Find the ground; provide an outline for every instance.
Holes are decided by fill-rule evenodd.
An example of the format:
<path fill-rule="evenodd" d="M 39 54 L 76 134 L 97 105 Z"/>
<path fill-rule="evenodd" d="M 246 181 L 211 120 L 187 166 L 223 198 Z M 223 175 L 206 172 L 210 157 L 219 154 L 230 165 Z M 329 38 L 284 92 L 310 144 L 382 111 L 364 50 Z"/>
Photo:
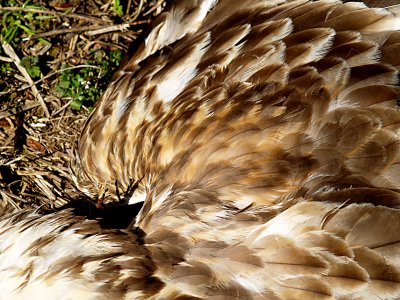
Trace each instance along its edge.
<path fill-rule="evenodd" d="M 165 0 L 131 0 L 127 1 L 113 0 L 67 0 L 39 1 L 5 0 L 0 6 L 0 148 L 0 209 L 21 208 L 29 207 L 51 209 L 59 208 L 74 199 L 84 198 L 75 187 L 71 179 L 70 167 L 80 132 L 94 104 L 106 87 L 112 75 L 128 48 L 148 25 L 153 17 L 161 12 L 165 4 Z"/>

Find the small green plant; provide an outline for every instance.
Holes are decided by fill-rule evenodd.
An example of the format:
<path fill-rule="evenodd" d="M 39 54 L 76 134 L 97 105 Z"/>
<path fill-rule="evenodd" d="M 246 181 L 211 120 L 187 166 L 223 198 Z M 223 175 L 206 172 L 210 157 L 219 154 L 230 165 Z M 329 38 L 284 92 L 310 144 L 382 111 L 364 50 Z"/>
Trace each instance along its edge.
<path fill-rule="evenodd" d="M 120 0 L 114 0 L 114 9 L 118 16 L 121 17 L 123 16 L 123 8 L 120 2 Z"/>
<path fill-rule="evenodd" d="M 0 65 L 0 73 L 3 74 L 11 73 L 13 70 L 12 64 L 8 62 L 2 62 Z"/>
<path fill-rule="evenodd" d="M 3 9 L 0 8 L 0 43 L 6 42 L 11 45 L 14 49 L 21 49 L 23 44 L 25 43 L 25 39 L 41 30 L 46 29 L 49 25 L 48 19 L 54 19 L 54 16 L 42 15 L 36 12 L 13 10 L 12 11 Z M 30 56 L 29 55 L 21 58 L 21 64 L 27 71 L 30 76 L 34 79 L 40 77 L 41 73 L 38 57 Z M 7 0 L 1 3 L 3 7 L 27 9 L 39 9 L 43 10 L 44 8 L 38 5 L 31 4 L 29 0 L 21 4 L 21 1 L 11 0 Z M 0 77 L 12 76 L 12 74 L 17 72 L 14 65 L 10 63 L 1 63 L 0 73 Z M 47 40 L 41 38 L 31 42 L 30 46 L 32 47 L 35 42 L 40 47 L 42 43 L 50 44 Z M 2 90 L 6 90 L 7 83 L 2 83 Z M 1 46 L 0 49 L 0 55 L 5 55 L 5 54 Z"/>
<path fill-rule="evenodd" d="M 30 76 L 32 78 L 36 78 L 40 77 L 41 73 L 40 67 L 38 66 L 39 60 L 40 59 L 36 56 L 26 56 L 22 58 L 20 63 L 26 70 Z"/>
<path fill-rule="evenodd" d="M 24 37 L 36 34 L 38 30 L 43 28 L 47 26 L 48 22 L 43 22 L 43 20 L 53 19 L 55 16 L 44 16 L 39 14 L 35 12 L 10 11 L 0 10 L 1 29 L 0 34 L 2 39 L 10 44 L 14 47 L 18 47 L 22 41 Z M 21 6 L 21 4 L 14 0 L 8 0 L 2 5 L 5 7 L 16 7 Z M 29 0 L 22 4 L 22 8 L 43 9 L 42 7 L 37 5 L 31 4 Z M 39 39 L 40 42 L 48 42 L 43 39 Z"/>
<path fill-rule="evenodd" d="M 119 66 L 120 63 L 123 57 L 124 52 L 123 51 L 119 49 L 114 49 L 116 50 L 110 51 L 110 61 L 111 65 L 116 67 Z"/>
<path fill-rule="evenodd" d="M 89 67 L 85 67 L 85 68 L 69 70 L 62 72 L 59 78 L 59 81 L 55 88 L 61 97 L 71 97 L 72 101 L 70 107 L 78 110 L 84 105 L 91 107 L 99 95 L 97 84 L 98 70 Z M 69 66 L 64 65 L 64 69 Z"/>
<path fill-rule="evenodd" d="M 24 67 L 32 79 L 37 80 L 50 67 L 46 62 L 47 56 L 36 57 L 32 49 L 43 49 L 43 43 L 50 44 L 50 42 L 44 39 L 29 39 L 30 36 L 42 32 L 53 30 L 56 25 L 61 21 L 52 14 L 47 14 L 46 7 L 35 3 L 45 3 L 40 1 L 30 0 L 23 2 L 19 0 L 4 0 L 0 9 L 0 42 L 4 41 L 8 43 L 15 49 L 21 60 L 20 64 Z M 65 63 L 62 66 L 65 70 L 59 73 L 57 83 L 55 89 L 61 97 L 67 97 L 72 99 L 70 107 L 77 110 L 84 106 L 91 110 L 95 102 L 107 85 L 114 71 L 122 59 L 123 51 L 119 50 L 99 49 L 88 55 L 84 54 L 79 57 L 85 66 L 81 67 L 77 66 L 72 69 L 71 66 Z M 13 75 L 19 72 L 12 63 L 0 63 L 0 92 L 12 90 L 12 80 L 1 80 L 7 78 L 13 78 Z M 121 17 L 123 16 L 123 7 L 120 0 L 113 0 L 113 7 L 115 12 Z M 50 48 L 54 50 L 60 42 L 56 37 L 50 37 L 54 47 Z M 1 46 L 0 48 L 0 55 L 6 56 Z M 55 57 L 50 51 L 49 57 Z"/>
<path fill-rule="evenodd" d="M 120 62 L 122 57 L 123 52 L 119 49 L 108 52 L 108 54 L 103 50 L 96 51 L 93 60 L 87 62 L 94 67 L 85 67 L 77 69 L 71 69 L 63 71 L 59 77 L 58 82 L 56 86 L 56 90 L 61 97 L 71 97 L 72 101 L 70 105 L 72 109 L 78 110 L 83 106 L 91 109 L 99 96 L 106 87 L 113 72 Z M 66 64 L 64 68 L 68 67 Z"/>

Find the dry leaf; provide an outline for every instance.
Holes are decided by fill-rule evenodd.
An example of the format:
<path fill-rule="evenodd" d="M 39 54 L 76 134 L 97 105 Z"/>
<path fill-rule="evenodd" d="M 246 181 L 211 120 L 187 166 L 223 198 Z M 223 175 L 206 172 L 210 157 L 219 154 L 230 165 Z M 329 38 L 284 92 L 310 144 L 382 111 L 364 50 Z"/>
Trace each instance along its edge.
<path fill-rule="evenodd" d="M 27 142 L 26 143 L 29 149 L 35 152 L 45 153 L 44 152 L 46 151 L 46 147 L 42 145 L 42 144 L 37 141 L 36 141 L 31 138 L 27 138 Z"/>

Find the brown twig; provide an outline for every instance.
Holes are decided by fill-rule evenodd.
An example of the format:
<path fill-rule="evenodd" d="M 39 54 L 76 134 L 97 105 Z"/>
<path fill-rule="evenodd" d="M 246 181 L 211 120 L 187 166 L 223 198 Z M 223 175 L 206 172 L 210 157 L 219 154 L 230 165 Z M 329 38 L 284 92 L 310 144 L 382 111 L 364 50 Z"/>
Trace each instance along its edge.
<path fill-rule="evenodd" d="M 32 86 L 37 84 L 59 73 L 69 70 L 80 68 L 91 68 L 100 69 L 102 68 L 97 66 L 91 65 L 87 65 L 83 64 L 85 65 L 80 65 L 68 67 L 52 72 L 44 76 L 38 80 L 28 85 L 17 89 L 18 92 L 21 91 L 31 88 Z M 0 95 L 4 95 L 8 94 L 12 92 L 12 90 L 7 90 L 9 91 L 0 92 Z M 1 118 L 2 112 L 0 112 L 0 120 L 2 117 Z M 11 62 L 14 62 L 12 61 L 14 60 L 10 59 Z M 16 113 L 12 113 L 10 115 L 14 114 Z M 38 106 L 37 104 L 35 107 Z"/>
<path fill-rule="evenodd" d="M 133 25 L 144 24 L 149 22 L 147 21 L 136 21 L 138 22 L 133 22 L 116 25 L 98 25 L 84 26 L 76 28 L 72 28 L 60 29 L 50 31 L 36 34 L 32 35 L 31 38 L 35 39 L 64 34 L 71 33 L 86 32 L 90 35 L 94 35 L 116 31 L 122 31 Z"/>
<path fill-rule="evenodd" d="M 4 190 L 5 189 L 0 189 L 0 195 L 3 197 L 7 196 L 8 197 L 13 198 L 23 203 L 24 203 L 28 202 L 24 199 L 15 195 L 12 193 L 10 193 Z M 20 209 L 20 207 L 14 202 L 10 202 L 14 204 L 15 204 L 14 207 Z"/>
<path fill-rule="evenodd" d="M 0 61 L 9 62 L 13 62 L 13 59 L 12 59 L 8 57 L 0 56 Z"/>
<path fill-rule="evenodd" d="M 44 112 L 47 117 L 51 117 L 48 109 L 43 98 L 39 92 L 32 79 L 25 68 L 21 65 L 20 60 L 18 56 L 15 52 L 13 48 L 8 43 L 4 42 L 3 41 L 2 47 L 4 51 L 8 56 L 14 60 L 14 63 L 20 72 L 31 86 L 31 87 L 33 94 L 38 100 Z"/>
<path fill-rule="evenodd" d="M 150 8 L 147 12 L 143 13 L 143 16 L 146 16 L 152 13 L 157 10 L 160 6 L 162 6 L 165 1 L 163 0 L 159 0 L 155 5 Z"/>
<path fill-rule="evenodd" d="M 132 5 L 132 0 L 128 0 L 127 8 L 126 11 L 125 15 L 127 15 L 128 16 L 130 11 L 131 3 Z"/>
<path fill-rule="evenodd" d="M 59 17 L 67 17 L 89 21 L 95 23 L 106 23 L 110 24 L 112 22 L 109 20 L 103 20 L 103 19 L 91 16 L 78 14 L 74 13 L 62 13 L 49 10 L 44 10 L 31 8 L 11 7 L 0 7 L 0 11 L 9 11 L 28 12 L 52 15 Z"/>
<path fill-rule="evenodd" d="M 132 17 L 132 21 L 135 21 L 139 16 L 142 10 L 144 2 L 144 0 L 140 0 L 140 2 L 138 6 L 135 14 L 133 18 Z"/>
<path fill-rule="evenodd" d="M 65 34 L 72 33 L 77 33 L 87 31 L 96 30 L 101 28 L 108 27 L 109 26 L 104 26 L 92 25 L 90 26 L 85 26 L 72 28 L 58 29 L 41 33 L 35 34 L 30 37 L 34 39 L 35 39 L 52 36 Z"/>
<path fill-rule="evenodd" d="M 4 118 L 17 114 L 18 112 L 25 111 L 29 110 L 36 107 L 40 105 L 40 104 L 34 101 L 25 104 L 17 108 L 13 108 L 10 110 L 4 111 L 0 111 L 0 119 Z"/>
<path fill-rule="evenodd" d="M 96 30 L 92 30 L 87 32 L 88 35 L 97 35 L 111 32 L 118 31 L 125 31 L 131 26 L 128 24 L 122 24 L 118 25 L 114 25 L 101 28 L 100 28 Z"/>
<path fill-rule="evenodd" d="M 20 88 L 16 91 L 21 91 L 29 88 L 33 86 L 31 85 L 35 85 L 49 78 L 50 77 L 62 72 L 69 70 L 80 68 L 90 68 L 101 69 L 101 67 L 96 66 L 92 65 L 88 65 L 84 64 L 85 65 L 80 65 L 68 67 L 59 70 L 53 71 L 55 72 L 50 73 L 43 77 L 31 84 L 25 87 Z"/>

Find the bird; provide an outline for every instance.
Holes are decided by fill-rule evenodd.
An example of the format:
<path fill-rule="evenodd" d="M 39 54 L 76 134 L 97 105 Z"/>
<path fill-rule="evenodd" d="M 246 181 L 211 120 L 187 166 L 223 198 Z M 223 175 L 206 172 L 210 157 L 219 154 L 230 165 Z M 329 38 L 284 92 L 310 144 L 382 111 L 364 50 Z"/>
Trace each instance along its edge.
<path fill-rule="evenodd" d="M 125 59 L 83 128 L 79 143 L 75 181 L 81 190 L 103 206 L 144 204 L 127 228 L 104 228 L 99 221 L 76 215 L 70 208 L 45 215 L 27 210 L 4 214 L 0 220 L 0 299 L 367 299 L 400 299 L 400 114 L 399 110 L 400 24 L 400 6 L 394 1 L 345 2 L 337 0 L 245 0 L 232 2 L 227 0 L 173 1 L 152 24 L 152 28 Z"/>

